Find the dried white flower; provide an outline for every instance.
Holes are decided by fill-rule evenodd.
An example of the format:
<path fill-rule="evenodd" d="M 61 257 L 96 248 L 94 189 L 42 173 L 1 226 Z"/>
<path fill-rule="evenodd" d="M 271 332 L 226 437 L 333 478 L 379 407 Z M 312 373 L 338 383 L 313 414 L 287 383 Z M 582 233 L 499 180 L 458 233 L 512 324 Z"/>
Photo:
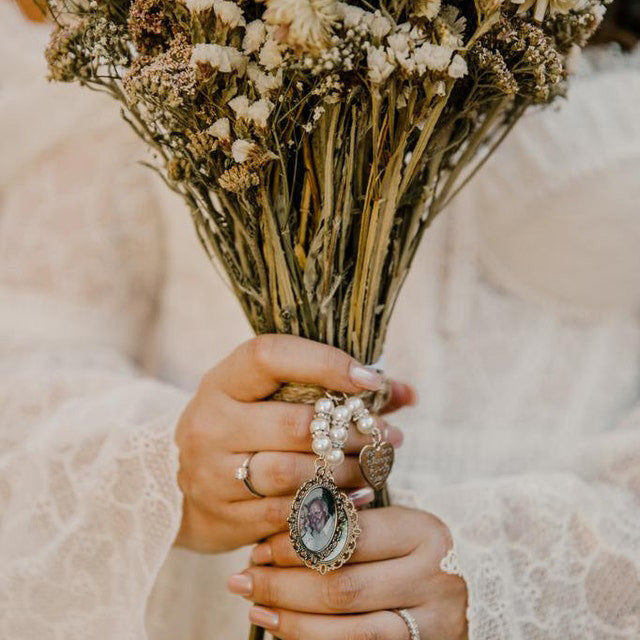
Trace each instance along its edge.
<path fill-rule="evenodd" d="M 249 121 L 262 128 L 266 128 L 268 123 L 269 116 L 274 106 L 272 102 L 266 99 L 262 98 L 252 103 L 251 104 L 247 96 L 242 95 L 234 98 L 227 103 L 229 107 L 233 110 L 237 118 Z"/>
<path fill-rule="evenodd" d="M 260 50 L 259 59 L 260 64 L 268 70 L 272 70 L 281 65 L 283 60 L 279 45 L 273 40 L 267 40 Z"/>
<path fill-rule="evenodd" d="M 278 70 L 276 74 L 271 74 L 263 72 L 256 63 L 251 62 L 248 66 L 247 71 L 247 75 L 257 91 L 262 96 L 266 96 L 282 87 L 282 70 Z"/>
<path fill-rule="evenodd" d="M 215 15 L 218 20 L 232 28 L 245 25 L 246 23 L 242 10 L 238 4 L 230 0 L 212 0 Z"/>
<path fill-rule="evenodd" d="M 347 29 L 356 27 L 363 22 L 364 14 L 369 13 L 359 7 L 343 2 L 338 2 L 336 5 L 337 11 L 337 15 Z"/>
<path fill-rule="evenodd" d="M 385 17 L 381 15 L 374 15 L 374 16 L 369 28 L 371 33 L 375 38 L 380 39 L 387 35 L 391 31 L 392 25 L 390 21 Z"/>
<path fill-rule="evenodd" d="M 413 15 L 426 18 L 432 20 L 439 14 L 441 6 L 441 0 L 417 0 L 414 5 L 413 11 Z"/>
<path fill-rule="evenodd" d="M 231 153 L 234 160 L 238 163 L 242 163 L 246 161 L 250 154 L 256 147 L 255 143 L 244 139 L 237 139 L 232 143 Z"/>
<path fill-rule="evenodd" d="M 247 116 L 250 104 L 248 97 L 244 95 L 240 95 L 242 96 L 237 96 L 227 102 L 228 106 L 234 111 L 236 118 L 247 118 Z"/>
<path fill-rule="evenodd" d="M 453 50 L 449 47 L 429 43 L 425 43 L 415 50 L 415 59 L 419 74 L 424 73 L 426 69 L 434 71 L 442 71 L 446 70 L 450 63 Z"/>
<path fill-rule="evenodd" d="M 215 0 L 185 0 L 185 3 L 188 9 L 192 12 L 199 12 L 207 10 L 213 7 Z"/>
<path fill-rule="evenodd" d="M 394 65 L 390 63 L 384 50 L 378 47 L 370 47 L 367 55 L 368 73 L 368 77 L 374 85 L 380 85 L 384 83 L 395 69 Z"/>
<path fill-rule="evenodd" d="M 234 48 L 215 44 L 198 44 L 194 46 L 191 57 L 191 66 L 196 68 L 198 64 L 208 64 L 213 68 L 225 73 L 237 72 L 242 76 L 246 70 L 247 59 L 241 52 Z"/>
<path fill-rule="evenodd" d="M 468 71 L 467 62 L 458 54 L 456 54 L 450 64 L 448 71 L 448 75 L 453 78 L 460 78 L 466 75 Z"/>
<path fill-rule="evenodd" d="M 253 103 L 249 108 L 247 112 L 247 118 L 257 126 L 262 128 L 266 128 L 268 123 L 268 119 L 273 109 L 274 105 L 271 101 L 261 98 Z"/>
<path fill-rule="evenodd" d="M 276 36 L 279 40 L 293 47 L 308 51 L 319 51 L 327 47 L 331 29 L 338 19 L 338 9 L 335 0 L 267 0 L 267 8 L 263 15 L 264 20 L 268 23 L 279 27 Z"/>
<path fill-rule="evenodd" d="M 542 22 L 547 12 L 552 16 L 559 14 L 566 14 L 573 10 L 578 11 L 583 10 L 587 4 L 587 0 L 511 0 L 516 4 L 520 5 L 518 12 L 520 14 L 524 13 L 534 6 L 534 12 L 533 14 L 535 21 Z"/>
<path fill-rule="evenodd" d="M 265 23 L 258 19 L 249 23 L 246 27 L 245 35 L 242 43 L 243 49 L 246 54 L 252 53 L 258 50 L 265 40 L 266 32 Z"/>
<path fill-rule="evenodd" d="M 230 139 L 231 132 L 230 131 L 230 123 L 228 118 L 224 117 L 217 120 L 211 125 L 207 131 L 209 134 L 216 138 L 226 140 Z"/>
<path fill-rule="evenodd" d="M 389 56 L 402 68 L 408 72 L 414 71 L 415 67 L 415 62 L 411 55 L 410 42 L 410 37 L 408 33 L 401 32 L 397 32 L 387 37 Z"/>

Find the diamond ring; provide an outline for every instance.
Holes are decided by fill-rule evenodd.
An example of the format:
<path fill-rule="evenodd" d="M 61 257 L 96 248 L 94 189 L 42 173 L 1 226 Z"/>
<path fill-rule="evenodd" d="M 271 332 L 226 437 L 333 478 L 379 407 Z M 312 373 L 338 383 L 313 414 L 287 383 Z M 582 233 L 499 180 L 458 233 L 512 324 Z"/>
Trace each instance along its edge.
<path fill-rule="evenodd" d="M 250 479 L 250 463 L 255 453 L 255 452 L 249 455 L 244 461 L 241 466 L 236 469 L 235 474 L 235 478 L 242 481 L 250 493 L 255 497 L 260 498 L 264 498 L 265 496 L 257 491 L 253 486 Z"/>

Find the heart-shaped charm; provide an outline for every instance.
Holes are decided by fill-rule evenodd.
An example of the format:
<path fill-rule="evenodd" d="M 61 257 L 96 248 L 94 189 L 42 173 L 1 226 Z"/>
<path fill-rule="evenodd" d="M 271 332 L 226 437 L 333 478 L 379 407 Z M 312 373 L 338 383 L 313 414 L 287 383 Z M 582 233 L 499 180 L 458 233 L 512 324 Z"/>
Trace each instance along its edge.
<path fill-rule="evenodd" d="M 379 491 L 383 489 L 393 466 L 394 458 L 394 447 L 385 441 L 376 445 L 372 444 L 367 445 L 360 451 L 359 462 L 362 473 L 364 477 L 374 490 Z"/>

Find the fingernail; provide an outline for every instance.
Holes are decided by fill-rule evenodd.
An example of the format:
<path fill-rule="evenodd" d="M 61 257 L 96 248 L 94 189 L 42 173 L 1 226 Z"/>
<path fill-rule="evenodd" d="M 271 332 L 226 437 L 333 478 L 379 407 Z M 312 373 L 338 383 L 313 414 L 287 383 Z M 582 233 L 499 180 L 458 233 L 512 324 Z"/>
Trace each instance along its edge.
<path fill-rule="evenodd" d="M 234 574 L 228 578 L 227 584 L 228 590 L 232 593 L 243 596 L 247 596 L 251 594 L 253 586 L 253 582 L 251 576 L 246 574 Z"/>
<path fill-rule="evenodd" d="M 364 487 L 359 489 L 352 491 L 348 494 L 348 498 L 349 497 L 356 507 L 360 507 L 373 501 L 374 497 L 374 490 L 370 487 Z"/>
<path fill-rule="evenodd" d="M 273 560 L 273 556 L 271 546 L 270 544 L 257 544 L 253 549 L 251 553 L 251 559 L 253 563 L 259 565 L 270 564 Z"/>
<path fill-rule="evenodd" d="M 404 435 L 403 431 L 396 427 L 387 427 L 384 432 L 383 437 L 384 440 L 392 444 L 396 448 L 400 448 L 404 441 Z"/>
<path fill-rule="evenodd" d="M 277 612 L 260 606 L 254 606 L 250 609 L 249 618 L 252 623 L 267 630 L 274 631 L 278 629 L 279 623 L 279 616 Z"/>
<path fill-rule="evenodd" d="M 405 385 L 407 390 L 409 398 L 409 406 L 416 406 L 419 402 L 419 395 L 416 389 L 411 385 Z"/>
<path fill-rule="evenodd" d="M 377 391 L 382 388 L 384 381 L 382 375 L 376 370 L 356 363 L 352 363 L 349 374 L 351 380 L 356 386 L 373 391 Z"/>

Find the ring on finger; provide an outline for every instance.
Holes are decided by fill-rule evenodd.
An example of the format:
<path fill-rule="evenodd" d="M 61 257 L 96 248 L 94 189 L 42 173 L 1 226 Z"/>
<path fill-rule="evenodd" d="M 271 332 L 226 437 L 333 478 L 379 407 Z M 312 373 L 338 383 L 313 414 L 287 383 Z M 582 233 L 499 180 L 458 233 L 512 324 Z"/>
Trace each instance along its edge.
<path fill-rule="evenodd" d="M 420 634 L 418 626 L 416 621 L 412 614 L 406 609 L 393 609 L 392 612 L 397 614 L 406 624 L 409 631 L 410 640 L 420 640 Z"/>
<path fill-rule="evenodd" d="M 255 452 L 249 455 L 244 461 L 241 466 L 236 469 L 235 474 L 235 478 L 242 481 L 249 492 L 256 498 L 262 498 L 267 497 L 255 489 L 250 478 L 250 464 L 252 459 L 255 455 Z"/>

